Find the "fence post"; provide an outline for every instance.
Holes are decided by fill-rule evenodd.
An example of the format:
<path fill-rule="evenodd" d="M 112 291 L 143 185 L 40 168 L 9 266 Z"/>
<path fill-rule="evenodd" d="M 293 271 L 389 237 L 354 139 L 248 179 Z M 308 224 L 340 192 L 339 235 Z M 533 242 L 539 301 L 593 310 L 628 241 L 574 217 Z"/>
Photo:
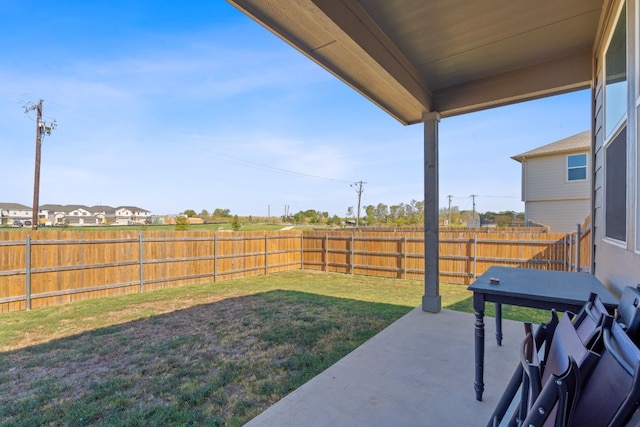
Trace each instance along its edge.
<path fill-rule="evenodd" d="M 144 293 L 143 269 L 143 239 L 142 232 L 140 232 L 139 235 L 139 273 L 140 289 L 140 293 Z"/>
<path fill-rule="evenodd" d="M 324 271 L 327 272 L 328 270 L 328 241 L 329 243 L 328 236 L 328 232 L 325 236 L 325 257 L 324 255 L 325 266 Z"/>
<path fill-rule="evenodd" d="M 350 262 L 349 260 L 350 266 L 350 274 L 354 275 L 354 234 L 352 231 L 351 235 L 351 239 L 350 256 Z"/>
<path fill-rule="evenodd" d="M 214 245 L 213 268 L 214 284 L 217 280 L 217 247 L 218 249 L 217 240 L 217 232 L 215 232 L 214 237 Z"/>
<path fill-rule="evenodd" d="M 300 238 L 301 251 L 300 249 L 301 256 L 301 261 L 300 266 L 301 264 L 301 270 L 304 270 L 304 235 L 301 231 Z"/>
<path fill-rule="evenodd" d="M 403 261 L 404 279 L 407 279 L 407 239 L 406 234 L 403 238 L 403 247 L 404 259 Z"/>
<path fill-rule="evenodd" d="M 576 270 L 577 272 L 581 272 L 580 258 L 581 240 L 582 233 L 581 230 L 581 224 L 577 224 L 576 245 Z"/>
<path fill-rule="evenodd" d="M 569 271 L 567 263 L 567 235 L 566 235 L 564 236 L 563 237 L 563 259 L 564 271 Z"/>
<path fill-rule="evenodd" d="M 473 247 L 473 280 L 475 281 L 477 278 L 477 234 L 474 234 Z"/>
<path fill-rule="evenodd" d="M 265 275 L 268 275 L 268 236 L 265 232 L 264 240 L 265 238 Z"/>
<path fill-rule="evenodd" d="M 26 263 L 25 267 L 26 273 L 26 287 L 25 291 L 26 305 L 26 310 L 30 312 L 31 306 L 31 240 L 30 235 L 26 235 Z"/>
<path fill-rule="evenodd" d="M 569 237 L 569 271 L 573 271 L 574 266 L 573 263 L 573 249 L 574 237 L 572 232 Z"/>

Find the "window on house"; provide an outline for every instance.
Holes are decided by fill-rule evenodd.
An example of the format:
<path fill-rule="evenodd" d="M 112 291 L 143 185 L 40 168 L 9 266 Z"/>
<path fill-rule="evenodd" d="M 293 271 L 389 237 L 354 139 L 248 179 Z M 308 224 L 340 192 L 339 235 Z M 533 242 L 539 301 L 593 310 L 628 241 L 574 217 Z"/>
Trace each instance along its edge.
<path fill-rule="evenodd" d="M 626 243 L 627 201 L 627 176 L 626 172 L 627 164 L 627 142 L 626 113 L 628 104 L 627 99 L 627 54 L 626 5 L 623 4 L 605 54 L 604 122 L 605 134 L 604 159 L 604 237 Z"/>
<path fill-rule="evenodd" d="M 605 236 L 622 242 L 626 241 L 626 214 L 627 210 L 626 195 L 626 150 L 626 143 L 627 139 L 625 126 L 621 131 L 608 145 L 605 149 Z"/>
<path fill-rule="evenodd" d="M 579 154 L 567 156 L 567 181 L 581 181 L 587 179 L 587 153 L 582 153 L 584 154 Z"/>
<path fill-rule="evenodd" d="M 626 23 L 626 5 L 624 5 L 618 18 L 613 34 L 606 51 L 605 58 L 605 131 L 607 138 L 611 136 L 621 125 L 626 116 L 627 104 L 627 65 L 626 40 L 627 36 Z"/>

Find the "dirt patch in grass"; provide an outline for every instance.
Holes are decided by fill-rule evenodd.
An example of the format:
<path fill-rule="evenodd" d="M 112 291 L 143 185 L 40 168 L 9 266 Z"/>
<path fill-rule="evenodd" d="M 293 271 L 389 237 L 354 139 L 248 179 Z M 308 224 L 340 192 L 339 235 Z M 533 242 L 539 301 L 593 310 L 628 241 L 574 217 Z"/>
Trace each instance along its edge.
<path fill-rule="evenodd" d="M 236 426 L 241 425 L 306 381 L 332 364 L 402 315 L 409 311 L 409 307 L 367 302 L 288 291 L 272 291 L 253 295 L 222 299 L 193 307 L 171 311 L 148 302 L 150 317 L 104 327 L 0 354 L 0 425 L 225 425 Z"/>

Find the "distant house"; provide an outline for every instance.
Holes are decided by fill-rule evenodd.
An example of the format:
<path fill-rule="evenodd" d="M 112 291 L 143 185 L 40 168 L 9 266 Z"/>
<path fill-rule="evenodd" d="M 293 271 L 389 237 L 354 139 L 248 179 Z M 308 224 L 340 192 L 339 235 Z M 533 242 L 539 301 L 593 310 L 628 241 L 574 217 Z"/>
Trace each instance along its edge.
<path fill-rule="evenodd" d="M 62 225 L 77 226 L 91 226 L 98 225 L 99 223 L 96 216 L 91 212 L 89 207 L 82 205 L 63 205 L 48 204 L 40 206 L 40 213 L 46 213 L 49 224 L 58 226 Z"/>
<path fill-rule="evenodd" d="M 591 137 L 590 130 L 569 137 L 512 157 L 522 164 L 522 199 L 525 204 L 525 219 L 527 223 L 541 224 L 549 227 L 552 232 L 568 232 L 575 231 L 577 223 L 582 223 L 591 211 L 590 190 L 591 186 L 589 161 L 590 157 Z"/>
<path fill-rule="evenodd" d="M 144 224 L 151 221 L 151 212 L 141 208 L 133 206 L 122 206 L 115 208 L 115 223 L 125 225 L 133 223 Z"/>
<path fill-rule="evenodd" d="M 89 207 L 84 205 L 67 205 L 48 204 L 40 206 L 40 215 L 47 218 L 47 224 L 57 226 L 88 226 L 109 225 L 113 224 L 118 225 L 126 225 L 134 223 L 145 224 L 151 217 L 151 212 L 137 207 L 128 207 L 124 206 L 116 208 L 101 205 Z"/>
<path fill-rule="evenodd" d="M 89 207 L 89 211 L 93 213 L 97 218 L 98 223 L 102 225 L 107 225 L 115 223 L 116 219 L 116 209 L 112 207 L 104 205 L 100 205 L 96 206 Z"/>
<path fill-rule="evenodd" d="M 13 225 L 15 221 L 19 221 L 24 222 L 32 219 L 32 210 L 30 207 L 17 203 L 0 203 L 0 225 Z"/>

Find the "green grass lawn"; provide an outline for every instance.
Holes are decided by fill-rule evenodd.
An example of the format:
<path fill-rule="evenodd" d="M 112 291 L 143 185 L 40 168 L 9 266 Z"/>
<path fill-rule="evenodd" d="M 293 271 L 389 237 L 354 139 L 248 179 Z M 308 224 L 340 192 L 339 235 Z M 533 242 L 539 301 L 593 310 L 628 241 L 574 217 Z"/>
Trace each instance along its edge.
<path fill-rule="evenodd" d="M 24 312 L 1 314 L 0 347 L 0 425 L 216 425 L 239 426 L 338 360 L 420 303 L 423 292 L 423 282 L 304 271 L 291 272 L 87 301 Z M 443 307 L 471 312 L 471 294 L 461 285 L 441 284 Z M 504 317 L 538 322 L 547 320 L 548 315 L 541 311 L 504 307 Z"/>

